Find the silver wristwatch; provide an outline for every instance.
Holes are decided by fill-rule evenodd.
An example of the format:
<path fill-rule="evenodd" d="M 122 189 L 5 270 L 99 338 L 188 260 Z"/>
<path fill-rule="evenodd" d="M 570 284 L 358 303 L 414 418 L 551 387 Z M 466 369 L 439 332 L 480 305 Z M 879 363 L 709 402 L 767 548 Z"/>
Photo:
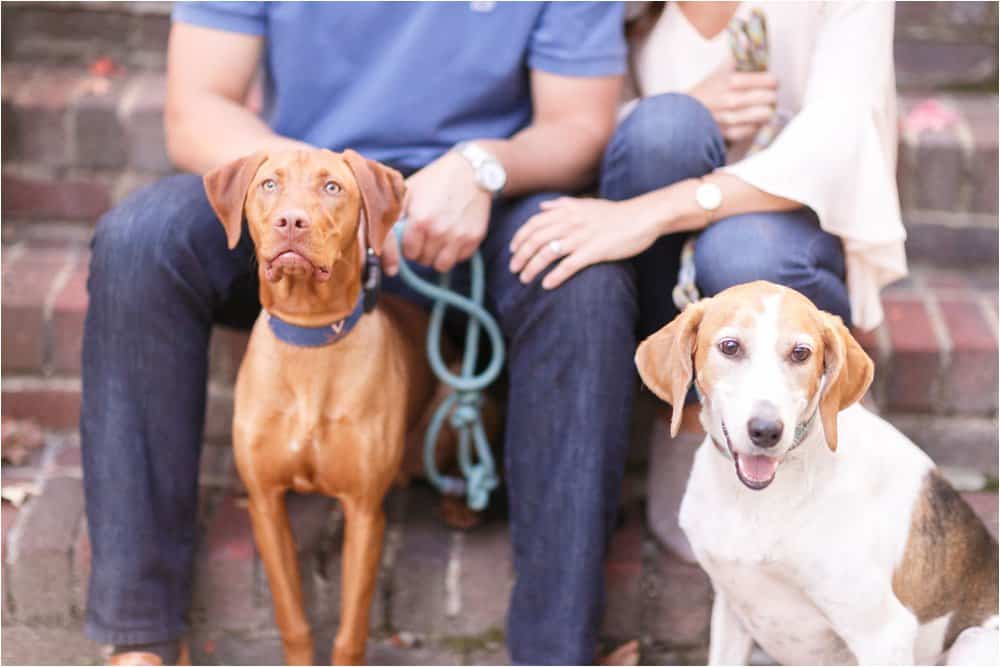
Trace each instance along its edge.
<path fill-rule="evenodd" d="M 494 197 L 499 196 L 507 182 L 507 175 L 503 166 L 495 156 L 474 142 L 460 142 L 452 149 L 465 158 L 474 169 L 478 185 Z"/>

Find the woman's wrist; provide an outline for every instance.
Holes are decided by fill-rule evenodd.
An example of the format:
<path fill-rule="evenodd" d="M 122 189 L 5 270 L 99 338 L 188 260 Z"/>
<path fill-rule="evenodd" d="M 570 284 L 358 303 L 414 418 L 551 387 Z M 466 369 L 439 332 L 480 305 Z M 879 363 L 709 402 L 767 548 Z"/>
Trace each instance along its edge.
<path fill-rule="evenodd" d="M 698 206 L 695 194 L 701 180 L 693 178 L 681 181 L 629 201 L 635 202 L 638 216 L 647 224 L 655 225 L 659 236 L 702 228 L 710 222 L 706 211 Z"/>

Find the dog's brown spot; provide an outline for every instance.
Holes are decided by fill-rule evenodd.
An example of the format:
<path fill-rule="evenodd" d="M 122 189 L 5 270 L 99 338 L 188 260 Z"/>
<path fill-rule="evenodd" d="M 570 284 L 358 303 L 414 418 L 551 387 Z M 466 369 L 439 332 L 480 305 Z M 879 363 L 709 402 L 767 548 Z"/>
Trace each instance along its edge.
<path fill-rule="evenodd" d="M 983 524 L 961 497 L 935 469 L 927 475 L 912 516 L 910 533 L 903 558 L 893 575 L 893 590 L 898 599 L 915 614 L 921 624 L 952 613 L 945 637 L 945 648 L 949 648 L 962 630 L 978 625 L 998 612 L 998 546 Z"/>

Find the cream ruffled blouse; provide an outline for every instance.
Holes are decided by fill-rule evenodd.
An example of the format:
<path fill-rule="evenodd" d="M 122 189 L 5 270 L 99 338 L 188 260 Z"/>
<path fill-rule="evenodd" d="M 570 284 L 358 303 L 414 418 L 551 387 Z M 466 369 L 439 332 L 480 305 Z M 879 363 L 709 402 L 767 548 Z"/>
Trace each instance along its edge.
<path fill-rule="evenodd" d="M 906 275 L 905 232 L 901 221 L 895 175 L 897 137 L 892 46 L 894 9 L 892 2 L 743 2 L 736 15 L 745 18 L 755 6 L 766 14 L 770 51 L 770 68 L 779 81 L 777 111 L 788 122 L 767 149 L 729 164 L 723 169 L 764 191 L 808 205 L 817 213 L 823 229 L 842 238 L 845 247 L 848 287 L 854 324 L 864 330 L 875 328 L 884 318 L 878 292 L 882 287 Z M 641 44 L 635 45 L 635 77 L 644 96 L 689 90 L 731 58 L 727 31 L 707 40 L 690 23 L 676 4 L 668 2 L 659 20 Z"/>

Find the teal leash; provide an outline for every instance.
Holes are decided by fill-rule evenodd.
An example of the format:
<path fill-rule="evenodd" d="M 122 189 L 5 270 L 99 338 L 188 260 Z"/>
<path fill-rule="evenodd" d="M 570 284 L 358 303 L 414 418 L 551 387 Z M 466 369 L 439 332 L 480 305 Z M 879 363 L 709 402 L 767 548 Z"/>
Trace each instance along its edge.
<path fill-rule="evenodd" d="M 485 289 L 485 272 L 482 258 L 477 251 L 470 259 L 470 296 L 466 297 L 450 289 L 450 273 L 440 274 L 439 285 L 426 281 L 413 271 L 399 251 L 399 275 L 411 288 L 434 301 L 427 336 L 427 354 L 432 370 L 439 380 L 452 388 L 452 392 L 437 409 L 431 419 L 425 436 L 423 456 L 426 473 L 431 482 L 443 495 L 464 496 L 469 507 L 478 511 L 486 507 L 490 494 L 499 484 L 494 461 L 481 417 L 482 393 L 498 376 L 503 366 L 505 349 L 502 333 L 494 318 L 482 306 Z M 441 354 L 444 316 L 449 306 L 462 311 L 468 316 L 465 345 L 460 374 L 456 375 L 449 370 Z M 442 474 L 436 467 L 435 451 L 438 434 L 450 413 L 449 423 L 459 435 L 458 457 L 462 478 Z M 491 356 L 486 368 L 479 374 L 475 373 L 481 328 L 485 330 L 491 349 Z M 402 217 L 393 228 L 401 249 L 406 222 Z"/>

